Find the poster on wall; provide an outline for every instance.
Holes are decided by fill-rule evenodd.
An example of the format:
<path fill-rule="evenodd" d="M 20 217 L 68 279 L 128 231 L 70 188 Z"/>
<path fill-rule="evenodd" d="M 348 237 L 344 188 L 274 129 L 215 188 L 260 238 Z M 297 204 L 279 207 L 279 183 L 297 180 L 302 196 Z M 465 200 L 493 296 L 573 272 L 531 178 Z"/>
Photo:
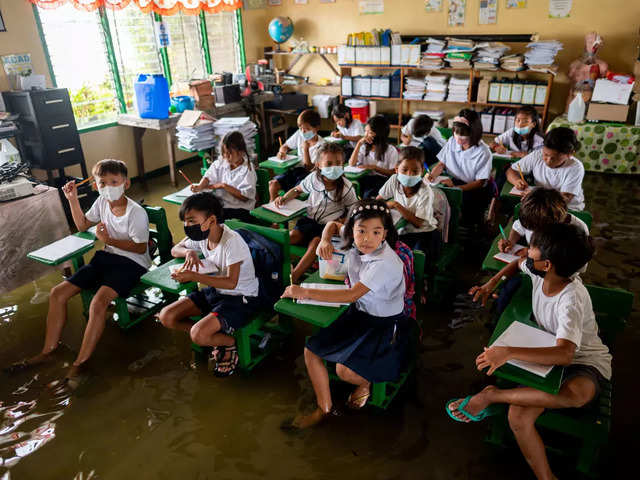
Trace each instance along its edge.
<path fill-rule="evenodd" d="M 521 8 L 525 8 L 526 6 L 526 0 L 506 0 L 506 8 L 512 8 L 516 9 Z"/>
<path fill-rule="evenodd" d="M 261 9 L 266 8 L 266 0 L 243 0 L 243 5 L 244 9 L 249 10 Z"/>
<path fill-rule="evenodd" d="M 358 5 L 359 3 L 359 12 L 362 16 L 362 14 L 380 14 L 384 13 L 384 0 L 359 0 Z"/>
<path fill-rule="evenodd" d="M 425 0 L 425 10 L 428 12 L 437 12 L 442 11 L 443 1 L 444 0 Z"/>
<path fill-rule="evenodd" d="M 497 0 L 480 0 L 479 17 L 479 24 L 495 24 L 497 21 Z"/>
<path fill-rule="evenodd" d="M 465 14 L 466 0 L 449 0 L 448 19 L 448 26 L 463 26 L 465 22 Z"/>
<path fill-rule="evenodd" d="M 569 18 L 572 6 L 572 0 L 549 0 L 549 18 Z"/>

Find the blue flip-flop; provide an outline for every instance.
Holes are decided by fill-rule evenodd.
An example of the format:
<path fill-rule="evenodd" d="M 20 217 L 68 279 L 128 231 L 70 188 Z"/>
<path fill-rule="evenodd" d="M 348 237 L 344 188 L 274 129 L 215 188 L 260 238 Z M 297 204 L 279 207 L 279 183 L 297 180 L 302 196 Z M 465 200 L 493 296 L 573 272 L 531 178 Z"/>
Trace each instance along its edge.
<path fill-rule="evenodd" d="M 477 422 L 481 421 L 487 417 L 497 414 L 499 410 L 496 405 L 491 405 L 482 410 L 475 416 L 464 410 L 464 408 L 472 397 L 472 395 L 468 395 L 470 396 L 465 397 L 456 410 L 461 413 L 467 418 L 473 422 Z M 459 400 L 460 399 L 452 399 L 446 403 L 445 409 L 446 409 L 448 415 L 455 421 L 463 423 L 468 423 L 463 420 L 456 417 L 450 407 L 451 404 Z"/>

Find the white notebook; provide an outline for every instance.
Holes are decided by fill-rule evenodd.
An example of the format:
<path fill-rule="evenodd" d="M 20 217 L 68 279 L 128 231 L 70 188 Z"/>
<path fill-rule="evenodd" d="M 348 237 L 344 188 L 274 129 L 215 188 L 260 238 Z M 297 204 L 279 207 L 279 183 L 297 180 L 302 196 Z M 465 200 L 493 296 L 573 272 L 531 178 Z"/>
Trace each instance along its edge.
<path fill-rule="evenodd" d="M 307 208 L 308 202 L 297 199 L 293 199 L 286 202 L 283 206 L 277 207 L 274 202 L 262 205 L 266 209 L 287 217 L 295 214 Z"/>
<path fill-rule="evenodd" d="M 428 181 L 427 176 L 424 177 L 425 181 L 429 184 L 432 185 L 436 185 L 440 183 L 445 179 L 449 177 L 447 177 L 442 175 L 440 175 L 431 182 Z"/>
<path fill-rule="evenodd" d="M 544 348 L 556 346 L 556 339 L 554 335 L 545 331 L 517 321 L 514 321 L 498 338 L 491 346 L 502 346 L 532 348 Z M 545 365 L 519 360 L 509 360 L 508 363 L 545 378 L 553 368 L 553 366 Z"/>
<path fill-rule="evenodd" d="M 30 253 L 30 255 L 46 260 L 54 262 L 76 252 L 81 249 L 94 243 L 94 240 L 91 240 L 78 237 L 74 235 L 70 235 Z"/>
<path fill-rule="evenodd" d="M 191 185 L 188 185 L 174 194 L 177 196 L 182 197 L 188 197 L 194 194 L 195 193 L 191 191 Z"/>
<path fill-rule="evenodd" d="M 270 156 L 268 160 L 275 162 L 282 163 L 295 159 L 299 158 L 298 157 L 293 155 L 286 155 L 286 159 L 282 159 L 276 156 L 271 157 Z"/>
<path fill-rule="evenodd" d="M 347 173 L 360 173 L 366 170 L 366 168 L 364 168 L 356 166 L 347 166 L 345 167 L 344 168 L 344 172 Z"/>
<path fill-rule="evenodd" d="M 331 143 L 343 142 L 344 140 L 340 138 L 336 137 L 329 136 L 324 138 L 325 141 Z"/>
<path fill-rule="evenodd" d="M 521 190 L 514 186 L 509 193 L 512 195 L 521 196 L 525 195 L 525 194 L 530 192 L 532 189 L 532 187 L 530 186 L 525 190 Z"/>
<path fill-rule="evenodd" d="M 345 290 L 349 288 L 346 284 L 336 284 L 314 283 L 302 283 L 300 287 L 312 289 L 329 290 Z M 295 301 L 300 304 L 316 305 L 332 307 L 339 307 L 345 305 L 349 305 L 349 303 L 338 303 L 326 302 L 317 300 L 305 299 L 299 299 Z"/>
<path fill-rule="evenodd" d="M 188 269 L 201 274 L 213 274 L 218 272 L 218 268 L 211 262 L 205 259 L 201 259 L 202 264 L 196 272 L 196 268 Z M 178 264 L 169 266 L 170 273 L 173 274 L 179 271 L 181 271 L 184 264 Z"/>
<path fill-rule="evenodd" d="M 520 256 L 516 253 L 525 247 L 519 244 L 515 244 L 508 252 L 500 252 L 494 255 L 494 259 L 501 261 L 508 264 L 516 260 L 520 259 Z"/>

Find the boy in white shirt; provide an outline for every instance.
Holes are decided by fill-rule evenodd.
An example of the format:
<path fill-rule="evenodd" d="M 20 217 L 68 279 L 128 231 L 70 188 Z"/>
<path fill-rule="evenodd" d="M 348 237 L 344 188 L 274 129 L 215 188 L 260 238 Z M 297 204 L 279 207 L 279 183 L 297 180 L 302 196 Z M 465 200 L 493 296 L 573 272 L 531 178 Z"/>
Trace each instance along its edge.
<path fill-rule="evenodd" d="M 172 274 L 172 278 L 180 282 L 196 282 L 206 285 L 205 289 L 197 291 L 163 308 L 159 314 L 159 320 L 167 328 L 188 331 L 193 342 L 199 345 L 213 347 L 209 363 L 216 376 L 225 377 L 233 374 L 239 360 L 233 335 L 234 331 L 247 325 L 259 305 L 259 282 L 256 276 L 251 252 L 240 234 L 222 224 L 223 217 L 221 203 L 212 192 L 201 192 L 188 197 L 180 208 L 180 218 L 184 223 L 186 237 L 172 249 L 172 256 L 186 259 L 182 269 Z M 193 325 L 189 320 L 193 316 L 203 316 Z M 213 276 L 204 272 L 215 273 Z M 200 254 L 204 257 L 201 261 Z"/>
<path fill-rule="evenodd" d="M 314 167 L 318 158 L 318 151 L 320 147 L 325 141 L 318 134 L 321 123 L 321 118 L 318 112 L 312 109 L 306 109 L 298 116 L 297 123 L 299 128 L 280 148 L 277 155 L 280 158 L 284 159 L 289 151 L 296 148 L 298 157 L 301 161 L 302 165 L 290 169 L 285 173 L 277 176 L 269 182 L 269 187 L 270 201 L 273 201 L 278 196 L 278 192 L 282 189 L 287 191 L 299 184 Z"/>
<path fill-rule="evenodd" d="M 15 364 L 11 369 L 18 369 L 50 361 L 58 345 L 65 322 L 68 301 L 84 289 L 96 289 L 89 310 L 89 316 L 80 350 L 65 378 L 65 383 L 71 388 L 76 388 L 81 370 L 94 351 L 104 329 L 108 305 L 119 296 L 126 298 L 152 263 L 148 252 L 149 226 L 147 213 L 142 207 L 123 194 L 130 185 L 126 164 L 120 160 L 106 159 L 97 163 L 91 170 L 100 196 L 86 213 L 82 212 L 77 194 L 77 187 L 74 181 L 64 184 L 63 191 L 69 202 L 74 222 L 80 233 L 97 224 L 96 237 L 105 244 L 105 248 L 96 252 L 90 263 L 81 267 L 74 275 L 51 289 L 44 347 L 39 355 Z"/>
<path fill-rule="evenodd" d="M 488 368 L 488 376 L 508 361 L 516 359 L 546 365 L 561 365 L 565 367 L 562 385 L 558 394 L 554 395 L 529 387 L 502 389 L 490 386 L 473 396 L 451 401 L 447 404 L 447 412 L 454 420 L 462 422 L 478 421 L 497 412 L 491 406 L 498 403 L 509 404 L 509 423 L 522 452 L 538 479 L 554 479 L 547 459 L 543 442 L 535 428 L 536 419 L 547 409 L 578 408 L 585 406 L 597 397 L 603 383 L 611 378 L 611 354 L 598 336 L 598 328 L 589 294 L 579 278 L 574 277 L 575 272 L 592 258 L 594 249 L 591 239 L 575 226 L 566 224 L 554 224 L 534 233 L 527 258 L 511 263 L 484 285 L 470 290 L 475 300 L 482 299 L 483 305 L 503 275 L 510 276 L 517 274 L 518 267 L 531 278 L 533 314 L 539 326 L 556 336 L 556 346 L 540 348 L 489 347 L 476 358 L 477 370 Z"/>
<path fill-rule="evenodd" d="M 424 153 L 426 165 L 430 166 L 438 162 L 437 155 L 446 143 L 440 132 L 434 125 L 434 121 L 427 115 L 419 115 L 410 119 L 406 125 L 401 129 L 401 140 L 402 146 L 412 146 L 421 148 Z"/>

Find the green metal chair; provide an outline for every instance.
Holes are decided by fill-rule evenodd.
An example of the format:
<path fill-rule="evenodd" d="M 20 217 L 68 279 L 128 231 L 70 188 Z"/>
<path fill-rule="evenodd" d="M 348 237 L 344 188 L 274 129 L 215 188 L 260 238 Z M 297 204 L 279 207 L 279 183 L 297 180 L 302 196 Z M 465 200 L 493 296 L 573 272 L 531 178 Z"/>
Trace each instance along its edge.
<path fill-rule="evenodd" d="M 269 203 L 269 189 L 268 189 L 270 177 L 268 170 L 263 168 L 256 168 L 257 181 L 256 185 L 257 195 L 257 200 L 261 206 L 263 204 Z"/>
<path fill-rule="evenodd" d="M 452 129 L 444 127 L 436 127 L 439 131 L 444 139 L 447 140 L 453 135 L 453 133 Z"/>

